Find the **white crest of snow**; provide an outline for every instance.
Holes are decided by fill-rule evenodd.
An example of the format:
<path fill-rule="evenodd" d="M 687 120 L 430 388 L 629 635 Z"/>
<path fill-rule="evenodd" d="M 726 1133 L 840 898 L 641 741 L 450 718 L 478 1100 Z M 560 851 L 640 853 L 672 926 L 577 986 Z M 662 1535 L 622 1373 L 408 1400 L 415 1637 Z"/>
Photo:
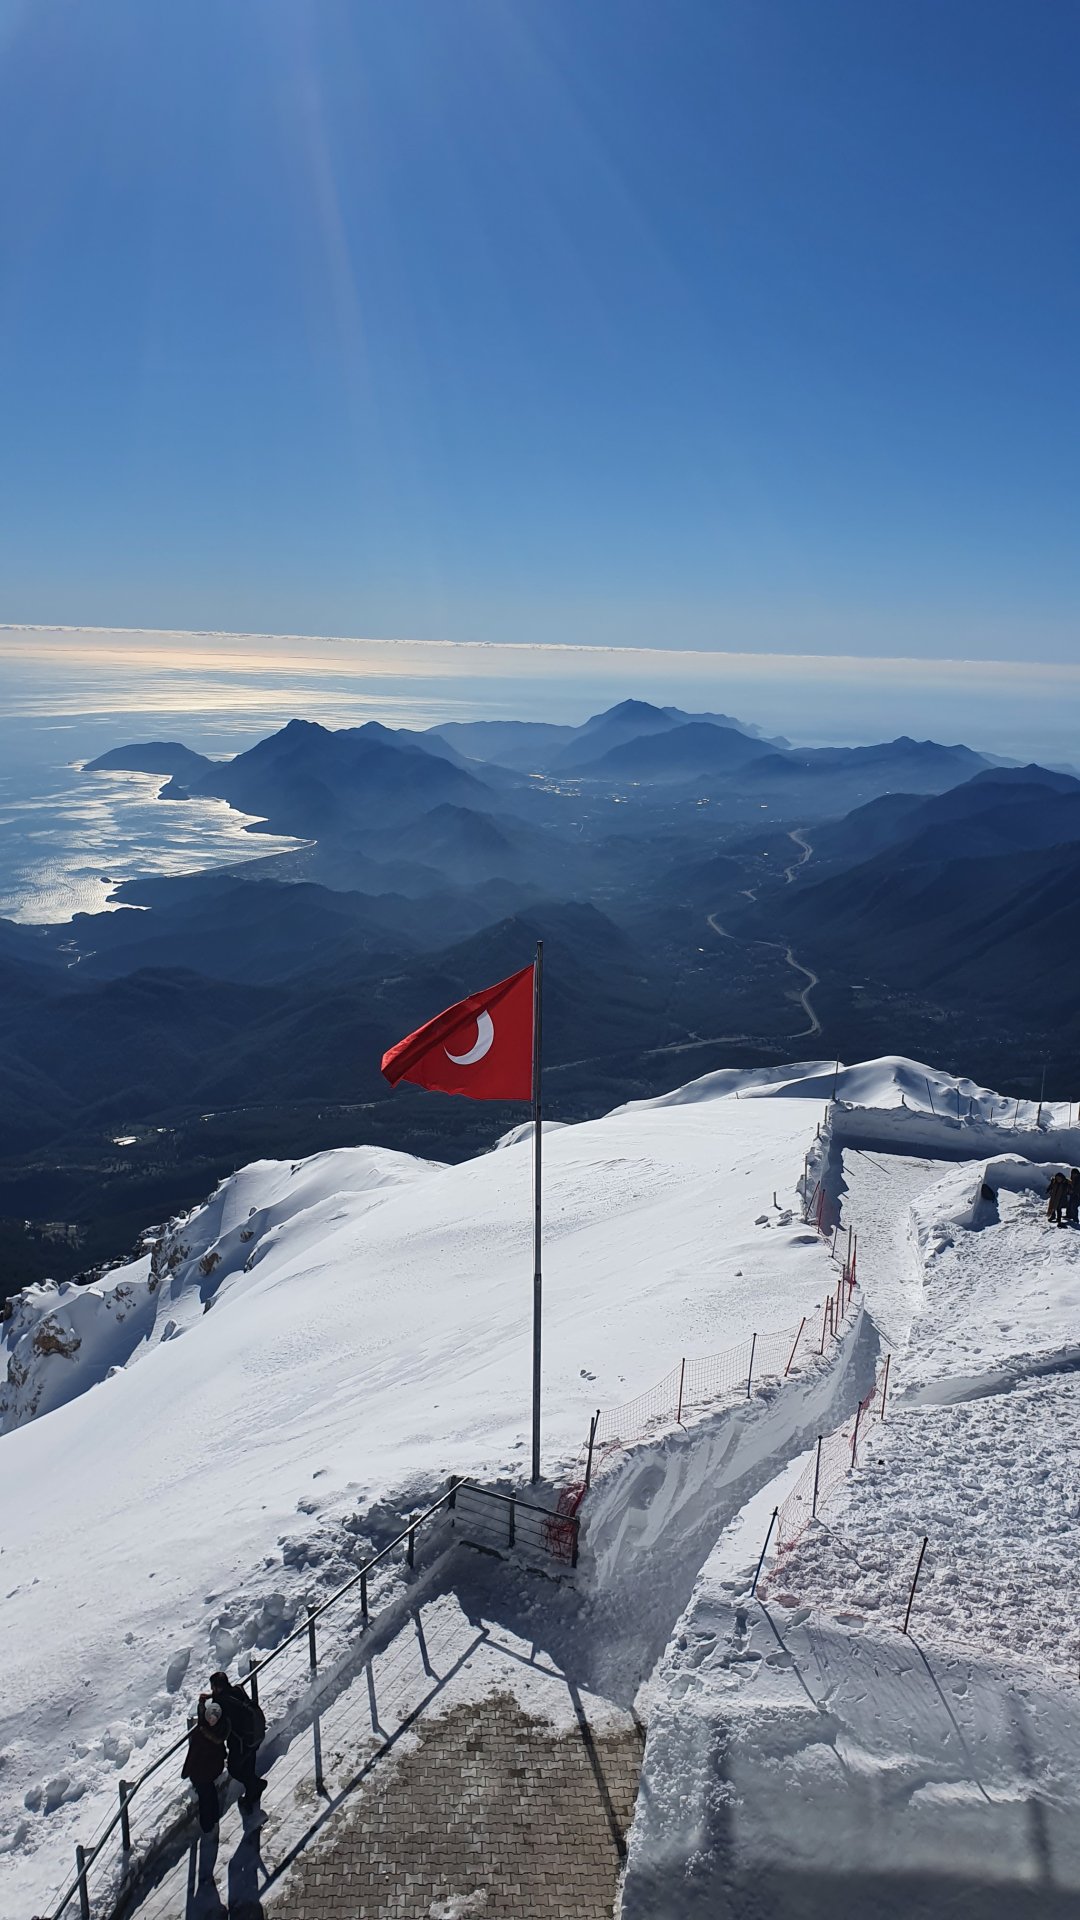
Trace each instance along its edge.
<path fill-rule="evenodd" d="M 73 1839 L 111 1803 L 121 1763 L 106 1759 L 103 1741 L 162 1744 L 182 1726 L 187 1701 L 165 1683 L 178 1648 L 193 1648 L 188 1693 L 205 1670 L 281 1633 L 281 1604 L 346 1574 L 374 1510 L 394 1519 L 440 1493 L 450 1472 L 521 1481 L 528 1467 L 531 1304 L 531 1141 L 449 1168 L 366 1147 L 245 1168 L 163 1236 L 139 1269 L 139 1319 L 116 1322 L 117 1274 L 49 1306 L 68 1315 L 81 1343 L 73 1354 L 37 1354 L 20 1403 L 23 1421 L 0 1440 L 0 1535 L 3 1573 L 0 1630 L 20 1656 L 6 1676 L 0 1734 L 0 1842 L 26 1820 L 25 1792 L 64 1773 L 85 1804 L 32 1818 L 19 1854 L 46 1853 L 14 1920 L 65 1870 Z M 631 1111 L 552 1130 L 545 1144 L 544 1465 L 554 1478 L 575 1468 L 594 1408 L 624 1403 L 689 1354 L 716 1353 L 750 1333 L 796 1325 L 834 1283 L 822 1245 L 791 1211 L 808 1143 L 808 1110 L 800 1100 L 742 1104 L 718 1092 L 708 1101 Z"/>

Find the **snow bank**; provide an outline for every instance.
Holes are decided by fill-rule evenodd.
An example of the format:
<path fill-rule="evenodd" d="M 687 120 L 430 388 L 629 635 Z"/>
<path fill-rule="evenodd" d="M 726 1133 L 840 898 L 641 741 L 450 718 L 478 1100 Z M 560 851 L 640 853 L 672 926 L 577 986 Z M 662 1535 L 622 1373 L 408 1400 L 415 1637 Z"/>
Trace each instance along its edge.
<path fill-rule="evenodd" d="M 1080 1841 L 1076 1781 L 1080 1742 L 1080 1699 L 1012 1661 L 926 1651 L 894 1632 L 858 1627 L 798 1608 L 736 1602 L 730 1590 L 730 1564 L 722 1540 L 674 1637 L 648 1706 L 649 1735 L 621 1905 L 621 1920 L 713 1920 L 719 1912 L 786 1920 L 837 1920 L 837 1915 L 996 1920 L 1066 1920 L 1080 1896 Z"/>
<path fill-rule="evenodd" d="M 161 1237 L 150 1264 L 159 1281 L 126 1364 L 102 1379 L 89 1340 L 76 1371 L 88 1388 L 0 1438 L 0 1630 L 18 1655 L 6 1676 L 0 1732 L 0 1846 L 16 1847 L 16 1891 L 0 1896 L 3 1920 L 25 1920 L 69 1867 L 72 1844 L 115 1805 L 116 1781 L 135 1751 L 158 1751 L 182 1726 L 189 1701 L 207 1668 L 274 1644 L 308 1592 L 317 1598 L 457 1473 L 520 1483 L 528 1463 L 531 1305 L 531 1153 L 528 1139 L 451 1168 L 364 1148 L 245 1169 Z M 551 1132 L 545 1151 L 544 1470 L 555 1479 L 576 1464 L 594 1406 L 623 1402 L 684 1353 L 714 1353 L 756 1329 L 790 1325 L 823 1296 L 821 1247 L 789 1213 L 808 1140 L 804 1102 L 743 1103 L 721 1097 L 683 1107 L 620 1114 Z M 110 1275 L 83 1310 L 108 1326 Z"/>
<path fill-rule="evenodd" d="M 726 1911 L 794 1920 L 834 1920 L 837 1913 L 976 1915 L 982 1920 L 1075 1912 L 1080 1894 L 1080 1698 L 1076 1690 L 1074 1546 L 1080 1507 L 1076 1434 L 1080 1415 L 1080 1235 L 1049 1226 L 1044 1215 L 1048 1169 L 1073 1153 L 1066 1130 L 1040 1138 L 1030 1160 L 1008 1152 L 953 1165 L 914 1157 L 940 1122 L 892 1109 L 903 1157 L 888 1152 L 888 1112 L 867 1113 L 859 1146 L 835 1144 L 856 1110 L 832 1108 L 831 1167 L 843 1217 L 860 1235 L 859 1276 L 868 1315 L 887 1318 L 896 1342 L 888 1418 L 870 1424 L 856 1468 L 792 1549 L 766 1565 L 766 1603 L 747 1599 L 756 1554 L 745 1528 L 717 1543 L 642 1706 L 650 1730 L 622 1905 L 623 1920 L 685 1920 Z M 900 1630 L 923 1536 L 929 1538 L 907 1640 Z M 787 1489 L 757 1494 L 757 1522 Z"/>

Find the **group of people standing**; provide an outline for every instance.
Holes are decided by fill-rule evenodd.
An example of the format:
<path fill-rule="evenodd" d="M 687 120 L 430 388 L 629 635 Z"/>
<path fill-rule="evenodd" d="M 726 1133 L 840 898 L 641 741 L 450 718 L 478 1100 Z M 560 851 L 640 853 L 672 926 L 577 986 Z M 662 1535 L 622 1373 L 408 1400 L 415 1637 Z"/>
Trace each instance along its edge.
<path fill-rule="evenodd" d="M 1061 1227 L 1069 1224 L 1080 1225 L 1080 1169 L 1073 1168 L 1068 1177 L 1060 1169 L 1054 1173 L 1049 1184 L 1047 1217 Z"/>
<path fill-rule="evenodd" d="M 190 1730 L 182 1777 L 190 1781 L 197 1794 L 200 1826 L 205 1833 L 216 1829 L 220 1815 L 218 1780 L 225 1770 L 240 1783 L 242 1790 L 238 1805 L 244 1813 L 253 1811 L 267 1782 L 257 1771 L 258 1752 L 267 1726 L 259 1705 L 239 1686 L 230 1682 L 226 1673 L 218 1671 L 210 1676 L 210 1691 L 200 1695 L 196 1719 Z"/>

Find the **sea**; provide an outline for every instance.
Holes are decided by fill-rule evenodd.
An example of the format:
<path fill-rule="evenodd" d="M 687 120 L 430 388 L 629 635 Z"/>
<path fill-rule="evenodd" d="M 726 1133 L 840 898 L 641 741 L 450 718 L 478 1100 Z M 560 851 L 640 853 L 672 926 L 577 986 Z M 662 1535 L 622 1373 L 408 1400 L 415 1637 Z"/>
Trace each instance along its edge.
<path fill-rule="evenodd" d="M 550 646 L 65 628 L 0 627 L 0 917 L 27 923 L 58 923 L 107 908 L 118 882 L 229 865 L 293 848 L 298 842 L 258 831 L 259 824 L 216 800 L 161 801 L 158 776 L 86 771 L 86 762 L 119 745 L 167 738 L 212 756 L 228 757 L 299 716 L 337 728 L 372 720 L 420 728 L 451 719 L 528 718 L 575 723 L 627 697 L 734 715 L 805 745 L 848 744 L 906 734 L 965 743 L 1003 757 L 1069 767 L 1080 758 L 1080 668 L 1027 663 L 903 660 L 565 645 Z"/>

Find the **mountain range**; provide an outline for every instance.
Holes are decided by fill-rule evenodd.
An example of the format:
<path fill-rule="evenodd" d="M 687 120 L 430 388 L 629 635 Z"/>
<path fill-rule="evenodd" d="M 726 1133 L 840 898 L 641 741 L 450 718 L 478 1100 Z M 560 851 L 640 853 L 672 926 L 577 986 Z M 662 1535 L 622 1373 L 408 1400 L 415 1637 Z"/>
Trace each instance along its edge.
<path fill-rule="evenodd" d="M 539 936 L 547 943 L 545 1078 L 555 1117 L 580 1118 L 711 1067 L 843 1053 L 941 1055 L 943 1032 L 982 1078 L 1027 1094 L 1046 1061 L 1064 1081 L 1080 1072 L 1080 1030 L 1073 1010 L 1080 852 L 1080 780 L 1062 771 L 1001 765 L 967 747 L 905 738 L 863 746 L 804 750 L 724 715 L 626 701 L 574 728 L 523 721 L 450 722 L 424 731 L 369 724 L 336 731 L 299 719 L 227 761 L 166 740 L 112 750 L 86 772 L 129 768 L 162 776 L 162 801 L 212 795 L 306 845 L 234 868 L 127 883 L 106 911 L 46 929 L 0 921 L 0 1253 L 8 1283 L 77 1270 L 114 1255 L 145 1220 L 189 1203 L 241 1158 L 307 1152 L 361 1138 L 445 1159 L 476 1151 L 521 1114 L 387 1087 L 377 1067 L 383 1049 L 442 1006 L 526 963 Z"/>

